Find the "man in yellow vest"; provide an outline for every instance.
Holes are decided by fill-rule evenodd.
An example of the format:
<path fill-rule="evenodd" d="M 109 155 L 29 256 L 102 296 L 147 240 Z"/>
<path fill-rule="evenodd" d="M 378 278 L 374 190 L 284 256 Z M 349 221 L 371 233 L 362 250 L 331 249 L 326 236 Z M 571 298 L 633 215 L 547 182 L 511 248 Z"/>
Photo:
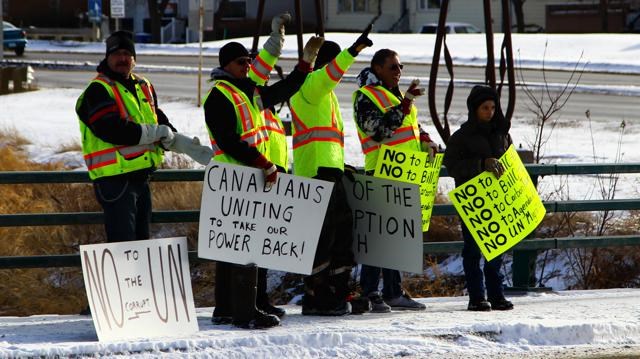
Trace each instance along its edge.
<path fill-rule="evenodd" d="M 220 67 L 214 69 L 211 74 L 214 84 L 204 101 L 205 119 L 209 132 L 215 160 L 263 169 L 266 186 L 272 186 L 277 180 L 277 167 L 268 157 L 268 136 L 265 126 L 263 110 L 286 100 L 301 86 L 311 69 L 319 48 L 324 40 L 320 37 L 312 37 L 303 49 L 303 58 L 287 78 L 269 86 L 257 86 L 248 76 L 252 61 L 246 48 L 238 42 L 229 42 L 220 49 L 219 55 Z M 216 306 L 212 319 L 214 323 L 230 322 L 237 326 L 245 328 L 267 328 L 280 324 L 277 316 L 265 313 L 256 307 L 257 270 L 255 265 L 241 266 L 218 261 L 216 269 Z"/>
<path fill-rule="evenodd" d="M 261 50 L 253 60 L 249 72 L 249 78 L 254 81 L 257 85 L 263 86 L 268 82 L 270 74 L 279 59 L 284 42 L 284 24 L 291 20 L 291 16 L 287 12 L 273 17 L 271 25 L 272 32 Z M 274 107 L 263 109 L 262 114 L 264 116 L 266 133 L 268 137 L 268 151 L 266 156 L 276 167 L 278 172 L 283 173 L 287 173 L 288 165 L 288 149 L 284 127 Z M 256 307 L 266 313 L 274 315 L 280 318 L 286 314 L 284 309 L 272 305 L 269 299 L 267 291 L 267 268 L 258 268 Z"/>
<path fill-rule="evenodd" d="M 419 126 L 417 116 L 417 108 L 412 104 L 415 98 L 424 94 L 424 89 L 419 87 L 419 80 L 412 81 L 405 95 L 398 88 L 403 66 L 396 52 L 389 49 L 381 49 L 375 53 L 371 61 L 371 66 L 362 70 L 358 77 L 359 89 L 353 94 L 354 108 L 354 118 L 365 159 L 365 173 L 370 175 L 374 172 L 381 144 L 417 151 L 427 151 L 432 161 L 438 147 Z M 385 269 L 362 264 L 360 283 L 364 295 L 368 297 L 372 305 L 371 311 L 379 313 L 389 312 L 393 309 L 398 310 L 426 310 L 425 305 L 412 299 L 401 287 L 401 273 L 397 270 Z M 381 271 L 383 278 L 383 288 L 382 293 L 378 290 Z"/>
<path fill-rule="evenodd" d="M 117 31 L 106 40 L 106 57 L 97 67 L 98 75 L 90 83 L 77 101 L 76 110 L 79 119 L 84 158 L 93 183 L 96 196 L 104 211 L 104 224 L 108 242 L 115 242 L 148 239 L 152 207 L 149 179 L 152 173 L 163 161 L 164 149 L 175 149 L 177 145 L 183 152 L 187 152 L 205 165 L 210 160 L 211 149 L 175 132 L 167 117 L 157 106 L 157 96 L 151 83 L 143 77 L 133 73 L 136 55 L 132 34 L 124 31 Z"/>
<path fill-rule="evenodd" d="M 346 199 L 346 191 L 342 182 L 345 168 L 344 161 L 344 144 L 343 123 L 337 98 L 333 91 L 362 49 L 373 45 L 368 36 L 370 25 L 350 48 L 341 50 L 338 44 L 330 41 L 325 42 L 319 52 L 313 73 L 309 75 L 300 89 L 290 100 L 292 117 L 293 139 L 294 174 L 334 182 L 333 190 L 324 221 L 314 260 L 312 275 L 305 278 L 305 291 L 302 311 L 302 315 L 320 315 L 337 316 L 351 313 L 351 305 L 348 300 L 350 292 L 348 284 L 352 267 L 355 263 L 352 248 L 352 213 Z"/>

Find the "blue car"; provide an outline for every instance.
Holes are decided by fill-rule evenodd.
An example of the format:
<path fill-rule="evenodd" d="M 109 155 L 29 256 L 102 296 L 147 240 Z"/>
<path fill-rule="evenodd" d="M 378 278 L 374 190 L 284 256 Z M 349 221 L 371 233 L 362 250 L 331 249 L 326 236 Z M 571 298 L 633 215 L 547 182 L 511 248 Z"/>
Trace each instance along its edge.
<path fill-rule="evenodd" d="M 21 56 L 24 54 L 25 49 L 27 42 L 26 37 L 26 33 L 21 29 L 8 22 L 3 21 L 3 48 L 15 51 L 16 55 Z"/>

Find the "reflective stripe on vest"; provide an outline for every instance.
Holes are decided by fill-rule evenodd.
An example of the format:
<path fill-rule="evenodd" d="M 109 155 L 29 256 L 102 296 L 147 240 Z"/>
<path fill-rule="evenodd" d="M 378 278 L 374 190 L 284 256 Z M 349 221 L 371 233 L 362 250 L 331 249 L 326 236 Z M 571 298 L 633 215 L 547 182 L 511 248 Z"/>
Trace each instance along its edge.
<path fill-rule="evenodd" d="M 385 114 L 389 108 L 393 107 L 393 104 L 391 100 L 388 96 L 386 91 L 381 90 L 372 86 L 368 85 L 361 88 L 360 90 L 368 92 L 373 95 L 377 101 L 377 105 L 383 109 Z"/>
<path fill-rule="evenodd" d="M 331 79 L 332 80 L 336 82 L 340 81 L 345 71 L 339 67 L 337 63 L 335 57 L 330 63 L 326 65 L 326 70 L 328 75 Z"/>
<path fill-rule="evenodd" d="M 383 144 L 390 146 L 394 146 L 408 141 L 415 140 L 414 128 L 411 126 L 404 126 L 396 129 L 393 134 L 393 137 L 389 138 L 386 138 L 379 142 L 374 140 L 371 136 L 365 137 L 367 138 L 362 138 L 362 134 L 358 130 L 358 135 L 360 139 L 362 150 L 365 155 L 379 148 Z"/>
<path fill-rule="evenodd" d="M 251 69 L 258 77 L 264 81 L 266 81 L 269 79 L 269 75 L 273 68 L 273 66 L 271 66 L 263 60 L 259 54 L 254 60 L 251 65 Z"/>
<path fill-rule="evenodd" d="M 96 137 L 81 120 L 80 126 L 83 137 L 83 156 L 91 179 L 122 174 L 158 165 L 162 162 L 162 149 L 154 144 L 122 146 L 111 144 Z M 136 80 L 136 89 L 138 97 L 145 96 L 147 101 L 139 101 L 134 94 L 127 94 L 127 103 L 124 100 L 117 83 L 103 74 L 99 74 L 93 81 L 105 87 L 116 104 L 121 120 L 141 124 L 157 124 L 157 117 L 155 111 L 155 105 L 152 98 L 148 82 L 143 78 L 132 75 L 132 79 Z M 81 98 L 85 95 L 83 91 Z"/>
<path fill-rule="evenodd" d="M 255 129 L 256 120 L 261 123 L 260 119 L 254 119 L 254 114 L 248 104 L 243 97 L 236 88 L 222 81 L 216 81 L 215 85 L 224 95 L 224 91 L 232 97 L 234 107 L 237 109 L 237 116 L 242 129 L 242 133 L 240 133 L 240 139 L 245 142 L 251 147 L 257 147 L 269 138 L 266 126 L 260 126 Z M 218 146 L 211 132 L 209 131 L 211 146 L 215 156 L 223 155 L 224 151 Z M 254 91 L 254 101 L 259 100 L 261 101 L 257 87 Z"/>
<path fill-rule="evenodd" d="M 382 144 L 390 146 L 400 146 L 409 150 L 420 151 L 418 136 L 417 109 L 413 105 L 410 114 L 404 116 L 401 126 L 394 131 L 392 137 L 376 141 L 364 132 L 357 125 L 357 130 L 361 145 L 362 150 L 365 155 L 365 170 L 372 170 L 375 166 L 378 156 L 378 151 Z M 356 95 L 359 91 L 369 98 L 383 114 L 387 112 L 392 108 L 400 104 L 400 100 L 394 95 L 384 88 L 371 86 L 368 85 L 361 88 L 354 93 L 353 100 L 356 101 Z"/>
<path fill-rule="evenodd" d="M 344 133 L 337 128 L 337 126 L 334 109 L 332 105 L 331 119 L 332 121 L 332 127 L 313 127 L 307 128 L 292 108 L 291 111 L 294 125 L 296 130 L 292 140 L 293 144 L 293 149 L 303 146 L 312 142 L 331 142 L 338 143 L 344 148 Z"/>
<path fill-rule="evenodd" d="M 145 144 L 147 145 L 126 146 L 114 147 L 88 154 L 84 155 L 84 157 L 88 170 L 91 170 L 109 165 L 117 162 L 116 151 L 121 154 L 124 158 L 128 159 L 137 157 L 147 152 L 155 150 L 155 145 L 151 144 Z"/>
<path fill-rule="evenodd" d="M 267 109 L 263 111 L 263 113 L 265 120 L 265 125 L 267 130 L 270 131 L 278 133 L 284 135 L 285 133 L 284 129 L 280 124 L 280 122 L 276 119 L 271 111 Z"/>

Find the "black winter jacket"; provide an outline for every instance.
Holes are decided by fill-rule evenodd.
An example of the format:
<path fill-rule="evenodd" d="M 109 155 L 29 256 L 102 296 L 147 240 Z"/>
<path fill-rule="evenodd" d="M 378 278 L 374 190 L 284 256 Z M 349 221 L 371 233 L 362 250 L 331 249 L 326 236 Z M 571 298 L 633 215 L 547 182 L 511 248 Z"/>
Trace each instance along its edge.
<path fill-rule="evenodd" d="M 215 140 L 220 149 L 245 165 L 252 165 L 260 155 L 257 149 L 248 145 L 247 142 L 241 140 L 236 130 L 237 121 L 234 106 L 219 90 L 214 87 L 204 103 L 205 121 Z M 237 87 L 246 94 L 249 99 L 253 98 L 253 90 L 257 87 L 260 93 L 262 103 L 264 108 L 269 108 L 287 100 L 296 93 L 306 78 L 307 73 L 295 68 L 285 79 L 268 86 L 258 86 L 249 78 L 236 79 L 221 68 L 215 68 L 211 74 L 211 80 L 225 80 Z"/>
<path fill-rule="evenodd" d="M 474 86 L 467 100 L 467 106 L 469 111 L 468 120 L 449 138 L 444 156 L 443 163 L 455 181 L 455 185 L 459 186 L 481 173 L 484 169 L 484 160 L 488 158 L 499 158 L 504 154 L 512 142 L 509 132 L 510 122 L 503 116 L 497 95 L 493 89 L 483 86 Z M 495 114 L 489 123 L 479 123 L 476 117 L 476 110 L 480 104 L 489 99 L 493 99 L 496 104 Z"/>

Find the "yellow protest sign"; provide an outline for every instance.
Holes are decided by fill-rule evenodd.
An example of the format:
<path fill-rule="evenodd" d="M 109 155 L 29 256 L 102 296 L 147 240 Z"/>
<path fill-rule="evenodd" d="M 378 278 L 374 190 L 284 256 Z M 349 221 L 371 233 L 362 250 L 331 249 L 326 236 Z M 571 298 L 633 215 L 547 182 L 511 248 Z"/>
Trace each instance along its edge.
<path fill-rule="evenodd" d="M 420 152 L 382 145 L 380 149 L 379 156 L 374 173 L 374 177 L 389 179 L 404 182 L 419 184 L 420 186 L 422 221 L 422 232 L 428 231 L 431 216 L 437 190 L 437 185 L 439 178 L 440 168 L 442 164 L 443 154 L 437 154 L 433 162 L 429 162 L 428 154 L 424 152 Z"/>
<path fill-rule="evenodd" d="M 490 260 L 505 252 L 531 233 L 543 219 L 546 210 L 525 168 L 512 144 L 504 155 L 499 159 L 505 169 L 504 174 L 498 179 L 490 172 L 484 172 L 450 192 L 449 196 L 454 206 L 475 240 L 486 259 Z"/>

